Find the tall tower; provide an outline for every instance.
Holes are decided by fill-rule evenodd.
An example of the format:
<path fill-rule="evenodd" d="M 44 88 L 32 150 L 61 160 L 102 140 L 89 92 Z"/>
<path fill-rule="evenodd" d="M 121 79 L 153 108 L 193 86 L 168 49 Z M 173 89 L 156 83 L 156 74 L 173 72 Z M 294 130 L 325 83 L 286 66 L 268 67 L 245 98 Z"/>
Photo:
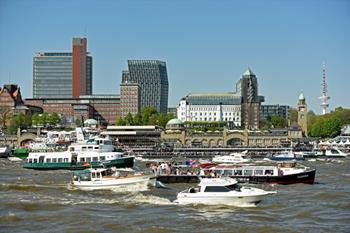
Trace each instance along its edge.
<path fill-rule="evenodd" d="M 87 49 L 87 38 L 73 38 L 72 64 L 72 97 L 78 97 L 81 95 L 92 95 L 92 60 L 90 56 L 88 56 Z"/>
<path fill-rule="evenodd" d="M 236 93 L 242 96 L 242 110 L 241 116 L 242 122 L 242 126 L 247 129 L 258 129 L 260 126 L 260 108 L 261 104 L 264 100 L 264 97 L 258 95 L 258 83 L 256 75 L 248 68 L 246 72 L 244 72 L 240 79 L 236 84 Z"/>
<path fill-rule="evenodd" d="M 331 97 L 327 96 L 327 87 L 326 78 L 325 63 L 323 63 L 323 73 L 321 85 L 321 94 L 323 95 L 318 98 L 319 99 L 321 100 L 321 104 L 320 105 L 322 108 L 322 113 L 323 115 L 327 113 L 327 109 L 329 105 L 328 102 L 328 101 L 330 98 Z"/>
<path fill-rule="evenodd" d="M 302 129 L 304 136 L 306 136 L 308 135 L 307 128 L 307 105 L 303 94 L 302 92 L 299 96 L 297 109 L 298 115 L 298 123 L 299 125 Z"/>

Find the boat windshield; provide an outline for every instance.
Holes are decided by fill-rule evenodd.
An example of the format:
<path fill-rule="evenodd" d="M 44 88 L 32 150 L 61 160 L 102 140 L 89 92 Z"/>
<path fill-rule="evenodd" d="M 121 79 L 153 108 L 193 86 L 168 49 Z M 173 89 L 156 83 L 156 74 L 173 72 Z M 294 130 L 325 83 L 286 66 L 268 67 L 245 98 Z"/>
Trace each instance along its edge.
<path fill-rule="evenodd" d="M 238 184 L 233 184 L 225 187 L 233 191 L 241 191 L 241 186 Z"/>

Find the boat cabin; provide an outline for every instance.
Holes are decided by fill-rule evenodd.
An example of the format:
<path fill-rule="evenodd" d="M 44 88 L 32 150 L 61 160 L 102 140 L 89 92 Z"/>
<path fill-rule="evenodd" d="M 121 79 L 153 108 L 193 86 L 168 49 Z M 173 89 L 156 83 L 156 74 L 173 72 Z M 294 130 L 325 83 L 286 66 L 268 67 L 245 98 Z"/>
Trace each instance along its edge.
<path fill-rule="evenodd" d="M 202 179 L 197 188 L 192 188 L 188 189 L 188 193 L 196 193 L 200 192 L 205 193 L 222 192 L 241 191 L 241 187 L 235 179 L 227 178 L 223 179 L 217 178 L 209 178 L 211 179 L 204 178 L 206 179 Z"/>
<path fill-rule="evenodd" d="M 74 172 L 73 179 L 73 181 L 97 181 L 107 176 L 111 176 L 115 175 L 115 172 L 111 169 L 99 168 L 97 169 L 88 169 Z"/>
<path fill-rule="evenodd" d="M 29 153 L 27 160 L 26 158 L 27 163 L 74 163 L 79 162 L 84 163 L 104 161 L 114 160 L 122 157 L 122 153 L 116 152 L 110 152 L 100 153 L 96 152 L 76 153 L 63 152 L 49 153 L 42 153 L 38 152 L 40 153 Z"/>
<path fill-rule="evenodd" d="M 88 140 L 84 143 L 79 143 L 73 144 L 68 147 L 68 151 L 72 152 L 89 151 L 106 152 L 110 152 L 114 151 L 114 147 L 111 139 L 109 138 L 93 138 L 95 139 L 90 139 Z"/>
<path fill-rule="evenodd" d="M 230 166 L 222 167 L 218 166 L 218 167 L 208 169 L 209 171 L 211 170 L 215 171 L 216 174 L 222 176 L 277 176 L 279 171 L 278 167 L 274 166 Z"/>

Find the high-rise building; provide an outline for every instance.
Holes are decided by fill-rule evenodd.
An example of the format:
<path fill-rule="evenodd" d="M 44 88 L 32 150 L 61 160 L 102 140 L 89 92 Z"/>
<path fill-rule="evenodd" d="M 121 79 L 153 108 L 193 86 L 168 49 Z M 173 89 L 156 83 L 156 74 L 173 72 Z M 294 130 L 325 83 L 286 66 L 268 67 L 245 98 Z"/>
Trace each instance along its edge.
<path fill-rule="evenodd" d="M 260 108 L 261 102 L 264 102 L 264 96 L 258 96 L 258 84 L 256 76 L 252 71 L 248 68 L 246 72 L 242 75 L 241 79 L 237 82 L 236 87 L 237 94 L 242 95 L 242 126 L 248 129 L 258 129 L 260 125 Z"/>
<path fill-rule="evenodd" d="M 129 113 L 133 115 L 140 113 L 140 102 L 141 98 L 140 91 L 140 87 L 138 84 L 125 82 L 120 84 L 120 94 L 121 112 L 121 116 L 124 117 Z"/>
<path fill-rule="evenodd" d="M 297 109 L 298 115 L 298 123 L 302 130 L 304 136 L 306 136 L 308 135 L 307 126 L 307 105 L 303 94 L 302 92 L 299 96 Z"/>
<path fill-rule="evenodd" d="M 137 84 L 140 86 L 141 102 L 141 109 L 145 107 L 153 107 L 159 112 L 166 114 L 168 105 L 168 81 L 166 63 L 162 61 L 156 60 L 128 60 L 128 71 L 123 71 L 122 76 L 122 83 Z"/>
<path fill-rule="evenodd" d="M 92 57 L 87 54 L 86 47 L 86 38 L 73 38 L 73 52 L 44 52 L 36 53 L 33 59 L 33 98 L 67 98 L 78 97 L 81 95 L 92 95 Z"/>

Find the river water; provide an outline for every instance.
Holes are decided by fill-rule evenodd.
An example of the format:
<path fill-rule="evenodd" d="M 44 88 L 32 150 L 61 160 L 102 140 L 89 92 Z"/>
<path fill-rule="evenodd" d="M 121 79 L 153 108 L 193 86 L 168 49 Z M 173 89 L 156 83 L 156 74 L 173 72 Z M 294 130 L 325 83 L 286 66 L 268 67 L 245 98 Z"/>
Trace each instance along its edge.
<path fill-rule="evenodd" d="M 73 174 L 69 171 L 38 171 L 22 169 L 22 162 L 11 162 L 6 159 L 0 159 L 0 232 L 150 232 L 154 233 L 161 232 L 350 232 L 350 158 L 331 162 L 305 162 L 306 165 L 317 168 L 315 185 L 304 184 L 265 186 L 264 188 L 279 191 L 275 195 L 265 198 L 257 208 L 238 208 L 226 206 L 181 206 L 172 202 L 176 199 L 177 192 L 189 187 L 190 184 L 169 184 L 167 189 L 157 189 L 153 188 L 144 192 L 133 192 L 117 193 L 113 191 L 82 191 L 68 189 L 67 184 Z M 138 161 L 135 167 L 144 167 Z"/>

